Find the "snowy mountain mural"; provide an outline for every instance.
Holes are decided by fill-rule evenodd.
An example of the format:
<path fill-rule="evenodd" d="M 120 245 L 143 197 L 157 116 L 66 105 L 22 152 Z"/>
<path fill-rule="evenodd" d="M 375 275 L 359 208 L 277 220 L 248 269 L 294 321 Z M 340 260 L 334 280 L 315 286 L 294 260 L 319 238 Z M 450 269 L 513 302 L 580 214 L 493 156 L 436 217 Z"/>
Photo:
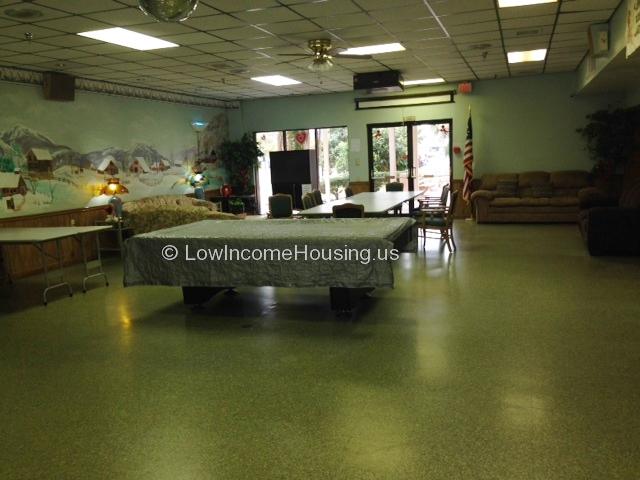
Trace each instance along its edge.
<path fill-rule="evenodd" d="M 107 204 L 107 195 L 99 195 L 100 189 L 109 177 L 118 177 L 130 192 L 122 197 L 123 201 L 163 194 L 182 194 L 193 190 L 185 180 L 196 162 L 196 148 L 164 153 L 159 151 L 154 146 L 140 142 L 129 148 L 110 146 L 94 151 L 80 152 L 69 146 L 58 143 L 46 134 L 21 125 L 15 125 L 5 131 L 0 131 L 0 217 L 18 216 Z M 225 172 L 215 164 L 208 164 L 205 173 L 211 188 L 220 187 L 225 181 Z M 208 147 L 218 143 L 218 132 L 204 134 L 202 140 Z"/>

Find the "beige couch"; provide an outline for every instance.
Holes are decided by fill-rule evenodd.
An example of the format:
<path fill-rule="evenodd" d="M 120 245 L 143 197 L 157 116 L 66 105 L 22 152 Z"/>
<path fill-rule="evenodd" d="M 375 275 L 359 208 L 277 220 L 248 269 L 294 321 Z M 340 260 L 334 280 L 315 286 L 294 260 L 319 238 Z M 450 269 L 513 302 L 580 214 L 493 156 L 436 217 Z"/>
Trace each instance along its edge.
<path fill-rule="evenodd" d="M 208 219 L 237 219 L 241 218 L 234 215 L 217 211 L 217 204 L 207 201 L 179 195 L 166 195 L 145 198 L 124 203 L 123 208 L 123 218 L 126 226 L 132 228 L 135 234 L 139 234 Z"/>
<path fill-rule="evenodd" d="M 479 187 L 471 196 L 476 223 L 553 222 L 577 222 L 579 210 L 579 191 L 591 185 L 590 174 L 585 171 L 566 171 L 548 172 L 536 171 L 517 174 L 488 174 L 483 176 Z"/>

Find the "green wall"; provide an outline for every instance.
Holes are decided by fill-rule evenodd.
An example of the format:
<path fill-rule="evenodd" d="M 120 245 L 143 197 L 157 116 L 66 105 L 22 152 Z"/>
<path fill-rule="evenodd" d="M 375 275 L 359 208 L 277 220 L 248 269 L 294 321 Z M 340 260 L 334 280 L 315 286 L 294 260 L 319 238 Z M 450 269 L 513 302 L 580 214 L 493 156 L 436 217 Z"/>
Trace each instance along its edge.
<path fill-rule="evenodd" d="M 357 181 L 368 180 L 366 128 L 367 123 L 393 122 L 402 121 L 403 117 L 414 116 L 418 120 L 453 119 L 454 145 L 464 146 L 468 106 L 473 107 L 475 170 L 477 175 L 487 172 L 516 172 L 530 170 L 589 169 L 593 166 L 575 129 L 583 125 L 587 114 L 614 102 L 615 98 L 601 97 L 572 97 L 576 87 L 575 73 L 474 82 L 474 92 L 469 95 L 456 95 L 454 104 L 361 111 L 355 111 L 354 92 L 334 94 L 267 99 L 242 102 L 240 110 L 229 112 L 231 136 L 237 136 L 246 131 L 261 131 L 347 125 L 349 129 L 351 179 Z M 454 158 L 454 178 L 463 177 L 462 156 L 457 154 Z M 448 90 L 454 86 L 436 86 L 428 88 L 410 89 L 411 93 Z"/>
<path fill-rule="evenodd" d="M 184 180 L 189 165 L 195 160 L 196 136 L 190 125 L 193 120 L 205 120 L 210 122 L 210 128 L 200 138 L 205 145 L 210 145 L 218 132 L 223 130 L 226 136 L 227 119 L 225 110 L 77 91 L 74 102 L 44 101 L 41 87 L 37 86 L 0 82 L 0 157 L 11 156 L 30 190 L 26 195 L 8 195 L 4 184 L 0 186 L 0 217 L 20 216 L 105 203 L 106 199 L 95 197 L 96 188 L 110 175 L 98 172 L 95 167 L 107 155 L 114 155 L 119 170 L 117 174 L 131 191 L 123 200 L 168 193 L 182 193 L 190 187 L 177 181 Z M 43 149 L 53 156 L 53 174 L 48 177 L 38 178 L 39 174 L 30 168 L 25 156 L 33 146 Z M 144 158 L 149 167 L 160 160 L 166 164 L 162 171 L 149 171 L 145 173 L 132 173 L 130 167 L 135 157 Z M 223 170 L 212 168 L 214 182 L 222 183 Z M 7 175 L 2 175 L 1 181 L 7 183 Z"/>

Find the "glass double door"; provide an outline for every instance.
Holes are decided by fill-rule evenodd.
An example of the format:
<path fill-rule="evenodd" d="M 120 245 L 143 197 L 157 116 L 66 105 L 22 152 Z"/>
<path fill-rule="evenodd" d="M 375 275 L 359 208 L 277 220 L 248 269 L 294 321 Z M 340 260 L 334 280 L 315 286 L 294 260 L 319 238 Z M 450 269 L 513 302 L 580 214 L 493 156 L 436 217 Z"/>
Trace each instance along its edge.
<path fill-rule="evenodd" d="M 444 185 L 451 182 L 452 170 L 451 158 L 452 144 L 452 120 L 377 124 L 368 124 L 369 177 L 371 191 L 384 191 L 389 182 L 401 182 L 404 186 L 404 190 L 423 190 L 428 196 L 439 196 Z"/>

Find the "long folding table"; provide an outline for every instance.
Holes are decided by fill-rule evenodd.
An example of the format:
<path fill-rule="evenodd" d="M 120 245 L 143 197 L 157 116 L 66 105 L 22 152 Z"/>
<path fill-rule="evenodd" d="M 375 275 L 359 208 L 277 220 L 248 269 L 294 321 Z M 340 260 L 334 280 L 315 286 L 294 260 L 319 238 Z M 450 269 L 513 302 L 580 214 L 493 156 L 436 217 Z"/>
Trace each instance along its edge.
<path fill-rule="evenodd" d="M 63 255 L 62 250 L 62 239 L 73 238 L 80 244 L 85 273 L 83 280 L 83 292 L 86 292 L 87 281 L 93 278 L 103 277 L 107 286 L 108 279 L 102 268 L 99 240 L 99 232 L 110 230 L 111 226 L 72 226 L 70 227 L 50 227 L 0 228 L 0 246 L 7 245 L 29 244 L 34 246 L 40 253 L 45 283 L 43 294 L 43 304 L 48 305 L 47 294 L 52 290 L 64 287 L 68 290 L 69 297 L 73 295 L 73 290 L 70 284 L 65 279 Z M 97 259 L 91 260 L 87 259 L 84 237 L 91 234 L 95 234 L 97 250 Z M 50 258 L 56 262 L 59 276 L 53 283 L 51 278 L 53 274 L 49 265 Z M 56 251 L 52 254 L 45 249 L 46 243 L 53 243 Z M 7 276 L 11 279 L 10 274 L 7 270 Z"/>
<path fill-rule="evenodd" d="M 410 201 L 424 193 L 423 191 L 401 191 L 399 192 L 365 192 L 343 199 L 331 201 L 299 212 L 300 215 L 311 218 L 318 217 L 331 217 L 333 213 L 333 206 L 348 203 L 360 204 L 364 206 L 364 213 L 366 217 L 386 216 L 388 211 L 399 207 L 404 203 Z"/>

